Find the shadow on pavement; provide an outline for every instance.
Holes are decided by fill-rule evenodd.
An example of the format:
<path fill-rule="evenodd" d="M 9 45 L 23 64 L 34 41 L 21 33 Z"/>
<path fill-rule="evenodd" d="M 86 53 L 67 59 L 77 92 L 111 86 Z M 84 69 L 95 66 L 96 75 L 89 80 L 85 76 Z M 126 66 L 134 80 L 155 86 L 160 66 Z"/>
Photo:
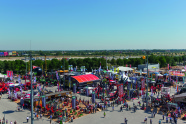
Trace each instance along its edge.
<path fill-rule="evenodd" d="M 1 113 L 6 114 L 10 114 L 15 112 L 12 110 L 8 110 Z"/>

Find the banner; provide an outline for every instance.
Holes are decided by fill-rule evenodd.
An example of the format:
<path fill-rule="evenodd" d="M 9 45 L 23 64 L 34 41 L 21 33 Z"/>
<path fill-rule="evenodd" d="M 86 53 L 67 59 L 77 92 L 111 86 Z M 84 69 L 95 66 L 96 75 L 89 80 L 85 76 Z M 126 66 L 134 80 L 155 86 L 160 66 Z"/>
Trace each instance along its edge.
<path fill-rule="evenodd" d="M 145 91 L 145 79 L 142 79 L 142 83 L 141 90 Z"/>
<path fill-rule="evenodd" d="M 12 76 L 13 78 L 13 71 L 7 71 L 7 77 L 11 77 Z"/>
<path fill-rule="evenodd" d="M 92 92 L 92 103 L 95 103 L 95 92 Z"/>
<path fill-rule="evenodd" d="M 117 68 L 117 73 L 119 73 L 119 68 Z"/>
<path fill-rule="evenodd" d="M 76 97 L 74 96 L 72 96 L 72 109 L 76 109 Z"/>

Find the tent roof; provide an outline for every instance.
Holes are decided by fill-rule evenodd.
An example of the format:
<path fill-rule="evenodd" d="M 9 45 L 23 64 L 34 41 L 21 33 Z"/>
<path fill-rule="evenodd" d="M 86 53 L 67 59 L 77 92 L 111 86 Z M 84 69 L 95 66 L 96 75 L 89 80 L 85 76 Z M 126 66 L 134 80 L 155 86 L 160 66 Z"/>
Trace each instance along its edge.
<path fill-rule="evenodd" d="M 120 71 L 133 71 L 133 69 L 129 67 L 127 67 L 119 66 L 117 69 L 119 68 Z"/>
<path fill-rule="evenodd" d="M 92 74 L 88 74 L 86 75 L 73 76 L 71 77 L 75 79 L 80 83 L 81 83 L 93 81 L 99 80 L 100 79 L 96 76 Z"/>

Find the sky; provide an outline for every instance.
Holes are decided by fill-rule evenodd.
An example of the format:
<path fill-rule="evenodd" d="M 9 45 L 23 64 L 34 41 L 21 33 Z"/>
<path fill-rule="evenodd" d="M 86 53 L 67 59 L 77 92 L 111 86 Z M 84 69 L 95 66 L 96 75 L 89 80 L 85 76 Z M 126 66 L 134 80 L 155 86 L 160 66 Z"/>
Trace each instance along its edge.
<path fill-rule="evenodd" d="M 0 0 L 0 50 L 74 50 L 93 50 L 126 49 L 186 49 L 186 0 Z"/>

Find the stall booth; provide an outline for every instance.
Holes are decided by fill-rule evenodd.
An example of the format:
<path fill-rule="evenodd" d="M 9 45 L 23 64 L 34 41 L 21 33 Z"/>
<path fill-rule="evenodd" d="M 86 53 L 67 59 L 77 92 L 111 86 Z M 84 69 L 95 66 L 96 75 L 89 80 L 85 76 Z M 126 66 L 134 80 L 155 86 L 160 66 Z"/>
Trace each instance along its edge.
<path fill-rule="evenodd" d="M 170 78 L 169 76 L 170 80 L 172 80 L 178 82 L 183 82 L 184 83 L 185 78 L 184 80 L 185 74 L 179 71 L 169 71 L 169 74 Z"/>
<path fill-rule="evenodd" d="M 175 102 L 179 102 L 186 103 L 186 93 L 181 93 L 183 94 L 175 95 L 172 97 Z"/>
<path fill-rule="evenodd" d="M 46 105 L 47 102 L 52 101 L 57 98 L 64 97 L 65 96 L 67 97 L 71 96 L 72 92 L 70 91 L 62 91 L 60 92 L 52 93 L 41 96 L 38 96 L 34 97 L 34 107 L 38 107 L 36 106 L 43 104 L 43 101 Z"/>
<path fill-rule="evenodd" d="M 97 84 L 100 80 L 98 77 L 92 74 L 88 74 L 86 75 L 72 76 L 72 84 L 76 84 L 77 88 L 76 86 L 77 89 L 81 89 L 87 86 L 89 87 L 93 87 L 97 86 Z"/>

